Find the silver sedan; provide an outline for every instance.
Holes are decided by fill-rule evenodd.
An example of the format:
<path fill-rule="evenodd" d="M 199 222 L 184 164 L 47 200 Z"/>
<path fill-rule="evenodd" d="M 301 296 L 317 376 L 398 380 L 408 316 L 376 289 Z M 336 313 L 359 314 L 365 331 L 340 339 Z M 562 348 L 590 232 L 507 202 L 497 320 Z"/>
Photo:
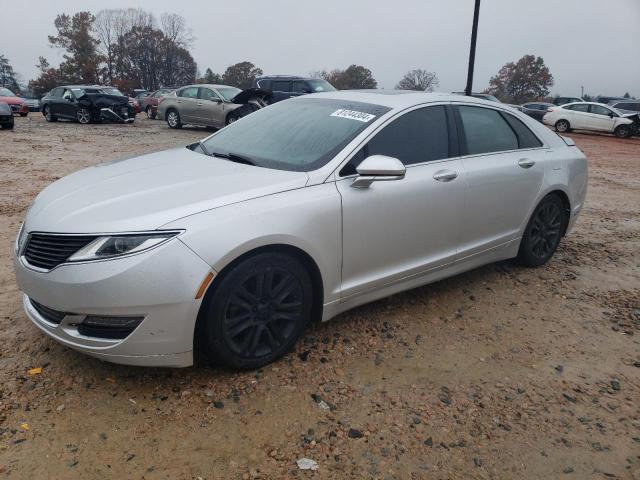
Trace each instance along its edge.
<path fill-rule="evenodd" d="M 352 307 L 500 260 L 514 258 L 527 267 L 538 267 L 550 260 L 563 236 L 571 230 L 583 205 L 587 186 L 587 159 L 574 143 L 506 105 L 472 98 L 443 94 L 379 92 L 330 92 L 283 101 L 253 113 L 196 144 L 82 170 L 53 183 L 35 198 L 15 243 L 15 269 L 27 316 L 45 333 L 65 345 L 102 359 L 127 364 L 162 366 L 191 366 L 195 352 L 232 368 L 257 368 L 287 353 L 311 322 L 325 321 Z"/>
<path fill-rule="evenodd" d="M 259 89 L 252 89 L 242 90 L 235 87 L 224 85 L 199 84 L 186 86 L 176 90 L 159 99 L 158 110 L 159 119 L 165 120 L 170 128 L 180 128 L 185 124 L 221 128 L 253 112 L 266 106 L 270 92 Z"/>

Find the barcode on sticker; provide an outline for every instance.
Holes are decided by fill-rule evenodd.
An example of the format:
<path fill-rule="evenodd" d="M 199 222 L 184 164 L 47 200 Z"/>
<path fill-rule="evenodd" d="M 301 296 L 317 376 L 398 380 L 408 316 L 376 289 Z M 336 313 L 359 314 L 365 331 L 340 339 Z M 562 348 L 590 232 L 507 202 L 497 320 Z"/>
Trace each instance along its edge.
<path fill-rule="evenodd" d="M 339 109 L 330 115 L 336 117 L 346 118 L 366 123 L 372 120 L 376 116 L 374 115 L 357 111 L 345 109 Z"/>

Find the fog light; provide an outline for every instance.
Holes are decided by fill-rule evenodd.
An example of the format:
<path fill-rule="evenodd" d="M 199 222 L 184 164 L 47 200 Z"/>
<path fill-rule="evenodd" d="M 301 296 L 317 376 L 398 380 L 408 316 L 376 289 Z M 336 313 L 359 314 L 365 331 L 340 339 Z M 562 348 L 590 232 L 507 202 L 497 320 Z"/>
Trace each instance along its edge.
<path fill-rule="evenodd" d="M 103 316 L 98 316 L 88 315 L 78 326 L 78 332 L 82 335 L 93 337 L 109 339 L 121 339 L 125 338 L 134 331 L 137 326 L 141 323 L 144 317 L 125 317 Z"/>

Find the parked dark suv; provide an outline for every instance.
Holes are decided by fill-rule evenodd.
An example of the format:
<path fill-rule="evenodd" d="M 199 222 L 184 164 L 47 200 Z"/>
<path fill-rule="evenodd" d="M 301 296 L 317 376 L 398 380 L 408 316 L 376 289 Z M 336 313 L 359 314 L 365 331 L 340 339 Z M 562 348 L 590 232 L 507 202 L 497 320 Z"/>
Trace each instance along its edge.
<path fill-rule="evenodd" d="M 311 93 L 333 91 L 337 90 L 330 83 L 323 79 L 292 76 L 276 75 L 278 76 L 264 76 L 256 78 L 253 84 L 253 88 L 258 88 L 272 92 L 270 103 L 273 103 L 293 97 Z"/>

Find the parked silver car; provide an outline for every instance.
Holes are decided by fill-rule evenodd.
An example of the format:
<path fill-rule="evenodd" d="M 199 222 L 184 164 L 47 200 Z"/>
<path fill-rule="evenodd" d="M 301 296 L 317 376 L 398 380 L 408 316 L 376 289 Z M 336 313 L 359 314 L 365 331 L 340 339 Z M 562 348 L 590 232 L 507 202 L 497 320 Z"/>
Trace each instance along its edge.
<path fill-rule="evenodd" d="M 266 99 L 271 93 L 260 89 L 253 89 L 241 90 L 235 87 L 223 85 L 200 84 L 183 87 L 159 99 L 158 110 L 159 118 L 166 121 L 170 128 L 181 128 L 183 124 L 188 124 L 218 128 L 221 128 L 267 105 Z"/>
<path fill-rule="evenodd" d="M 44 332 L 67 346 L 105 360 L 136 365 L 191 366 L 196 351 L 233 368 L 256 368 L 286 353 L 310 323 L 327 320 L 352 307 L 497 261 L 517 257 L 524 266 L 539 266 L 550 260 L 563 236 L 572 228 L 584 203 L 587 186 L 587 161 L 575 144 L 515 110 L 498 103 L 447 94 L 343 91 L 310 95 L 280 102 L 258 111 L 193 145 L 89 168 L 60 179 L 39 194 L 29 210 L 15 244 L 15 269 L 27 316 Z"/>

